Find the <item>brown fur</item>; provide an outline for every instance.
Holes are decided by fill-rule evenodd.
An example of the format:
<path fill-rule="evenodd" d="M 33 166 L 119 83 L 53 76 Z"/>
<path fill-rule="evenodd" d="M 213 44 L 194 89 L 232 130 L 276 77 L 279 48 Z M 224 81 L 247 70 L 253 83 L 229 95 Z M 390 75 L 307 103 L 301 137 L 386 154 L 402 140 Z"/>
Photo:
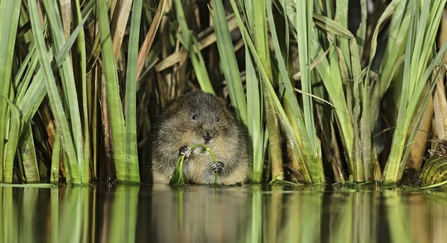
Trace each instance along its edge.
<path fill-rule="evenodd" d="M 217 160 L 222 162 L 226 165 L 219 173 L 219 184 L 226 185 L 245 182 L 248 178 L 249 172 L 249 150 L 247 136 L 243 128 L 227 108 L 224 100 L 213 95 L 198 90 L 179 97 L 164 110 L 159 117 L 157 123 L 154 127 L 154 131 L 151 143 L 151 157 L 153 182 L 168 184 L 174 170 L 176 161 L 179 157 L 179 149 L 183 146 L 191 146 L 195 144 L 205 144 L 214 154 Z M 196 184 L 213 184 L 215 176 L 212 169 L 213 161 L 209 154 L 198 147 L 193 150 L 190 157 L 185 159 L 183 165 L 183 174 L 185 182 Z M 208 132 L 213 137 L 207 142 L 203 136 Z M 193 115 L 197 115 L 197 120 L 193 119 Z"/>

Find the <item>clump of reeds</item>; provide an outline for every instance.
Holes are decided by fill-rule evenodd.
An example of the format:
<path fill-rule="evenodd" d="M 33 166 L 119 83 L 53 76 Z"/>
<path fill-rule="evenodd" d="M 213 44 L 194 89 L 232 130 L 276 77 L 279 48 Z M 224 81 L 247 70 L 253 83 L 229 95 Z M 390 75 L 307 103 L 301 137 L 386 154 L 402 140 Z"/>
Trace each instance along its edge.
<path fill-rule="evenodd" d="M 178 95 L 192 89 L 201 89 L 228 98 L 239 120 L 245 124 L 251 137 L 253 152 L 252 182 L 258 183 L 274 179 L 306 183 L 323 183 L 327 181 L 380 182 L 386 184 L 399 183 L 406 166 L 420 169 L 426 149 L 422 149 L 430 138 L 430 117 L 419 126 L 425 110 L 434 110 L 438 126 L 442 126 L 443 86 L 444 69 L 436 67 L 442 65 L 446 47 L 435 43 L 446 1 L 392 1 L 388 4 L 378 1 L 367 10 L 368 1 L 324 1 L 225 1 L 211 0 L 208 4 L 194 1 L 162 0 L 158 2 L 93 0 L 58 3 L 54 0 L 30 1 L 0 1 L 1 30 L 0 75 L 0 180 L 5 183 L 50 181 L 86 184 L 91 181 L 122 182 L 136 182 L 147 176 L 146 140 L 156 115 L 167 103 Z M 435 88 L 437 96 L 433 107 L 430 98 Z M 438 140 L 446 140 L 443 134 L 438 134 Z M 417 135 L 418 129 L 427 133 Z M 422 145 L 410 146 L 415 142 Z"/>

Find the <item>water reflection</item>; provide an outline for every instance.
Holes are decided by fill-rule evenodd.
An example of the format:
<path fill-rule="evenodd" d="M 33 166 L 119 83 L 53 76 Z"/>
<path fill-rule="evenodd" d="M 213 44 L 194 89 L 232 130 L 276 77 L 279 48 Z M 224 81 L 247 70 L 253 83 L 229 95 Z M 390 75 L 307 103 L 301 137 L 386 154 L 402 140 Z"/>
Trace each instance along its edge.
<path fill-rule="evenodd" d="M 0 242 L 335 242 L 447 242 L 447 234 L 445 230 L 447 223 L 447 193 L 440 191 L 413 192 L 398 190 L 335 190 L 323 187 L 303 188 L 265 187 L 258 186 L 238 187 L 227 187 L 191 186 L 183 188 L 172 188 L 160 185 L 145 186 L 36 188 L 0 187 L 1 208 L 0 215 Z"/>

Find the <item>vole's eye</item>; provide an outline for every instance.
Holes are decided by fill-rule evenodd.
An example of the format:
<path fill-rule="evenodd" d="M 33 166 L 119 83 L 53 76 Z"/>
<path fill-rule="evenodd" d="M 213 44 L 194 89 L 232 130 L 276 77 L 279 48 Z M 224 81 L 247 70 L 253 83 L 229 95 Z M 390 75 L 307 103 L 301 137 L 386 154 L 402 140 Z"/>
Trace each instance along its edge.
<path fill-rule="evenodd" d="M 216 117 L 216 122 L 219 122 L 220 118 L 219 120 L 219 117 Z"/>
<path fill-rule="evenodd" d="M 193 115 L 192 118 L 194 121 L 198 120 L 198 116 L 197 115 Z"/>

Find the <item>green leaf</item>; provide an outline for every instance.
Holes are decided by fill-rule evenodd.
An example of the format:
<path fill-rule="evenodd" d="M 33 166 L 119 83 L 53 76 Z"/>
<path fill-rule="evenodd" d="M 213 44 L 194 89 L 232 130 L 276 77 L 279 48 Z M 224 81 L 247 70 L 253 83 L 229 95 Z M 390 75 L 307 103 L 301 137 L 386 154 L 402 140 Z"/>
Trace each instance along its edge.
<path fill-rule="evenodd" d="M 247 102 L 246 101 L 240 73 L 233 46 L 228 26 L 224 8 L 222 2 L 217 0 L 212 0 L 212 7 L 211 13 L 214 25 L 214 29 L 216 34 L 217 44 L 221 63 L 220 64 L 226 80 L 227 82 L 229 94 L 236 113 L 237 118 L 246 125 L 248 124 Z"/>
<path fill-rule="evenodd" d="M 51 67 L 50 60 L 50 56 L 47 52 L 38 14 L 37 6 L 35 1 L 29 0 L 28 2 L 30 10 L 30 20 L 34 38 L 38 52 L 39 62 L 43 70 L 51 109 L 55 118 L 56 123 L 56 127 L 60 133 L 63 147 L 68 159 L 68 165 L 70 168 L 72 174 L 68 181 L 74 183 L 82 183 L 79 173 L 78 166 L 78 158 L 73 144 L 73 140 L 62 104 L 62 103 Z"/>
<path fill-rule="evenodd" d="M 108 110 L 111 127 L 114 157 L 116 168 L 117 181 L 126 181 L 127 179 L 125 167 L 126 155 L 126 141 L 124 120 L 119 92 L 117 70 L 116 62 L 113 55 L 112 42 L 110 30 L 110 24 L 108 18 L 108 9 L 105 0 L 97 0 L 98 10 L 98 14 L 100 38 L 102 48 L 101 51 L 103 64 L 103 68 L 107 97 Z"/>
<path fill-rule="evenodd" d="M 8 171 L 3 171 L 5 162 L 9 170 L 12 166 L 12 161 L 7 162 L 3 160 L 7 157 L 10 157 L 5 150 L 5 140 L 13 134 L 9 135 L 7 129 L 10 123 L 9 118 L 15 118 L 14 114 L 9 115 L 8 102 L 7 100 L 12 99 L 13 95 L 9 92 L 12 90 L 12 78 L 11 80 L 14 56 L 14 52 L 16 43 L 16 36 L 20 11 L 21 1 L 0 1 L 0 19 L 1 17 L 0 26 L 0 95 L 4 96 L 0 98 L 0 174 L 0 181 L 4 180 L 7 178 L 12 178 Z M 9 175 L 4 175 L 5 172 Z"/>
<path fill-rule="evenodd" d="M 137 70 L 138 48 L 139 35 L 141 18 L 142 0 L 134 0 L 132 10 L 132 14 L 130 31 L 128 59 L 126 79 L 126 89 L 125 114 L 126 122 L 125 120 L 126 132 L 126 147 L 127 145 L 126 154 L 126 166 L 125 171 L 128 176 L 127 181 L 137 182 L 141 179 L 139 178 L 138 161 L 137 140 L 136 113 L 136 94 Z"/>

